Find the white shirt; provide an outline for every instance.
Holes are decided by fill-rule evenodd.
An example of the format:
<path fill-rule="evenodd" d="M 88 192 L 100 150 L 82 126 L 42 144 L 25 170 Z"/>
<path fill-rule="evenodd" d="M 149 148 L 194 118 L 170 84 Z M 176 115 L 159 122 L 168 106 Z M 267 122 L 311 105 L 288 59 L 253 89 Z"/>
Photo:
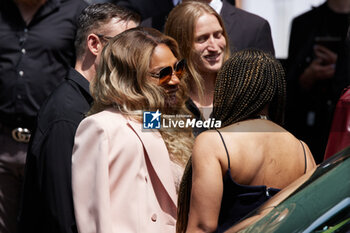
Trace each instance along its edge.
<path fill-rule="evenodd" d="M 213 0 L 208 4 L 219 14 L 220 14 L 223 4 L 221 0 Z"/>
<path fill-rule="evenodd" d="M 172 1 L 174 5 L 175 6 L 181 2 L 181 0 L 172 0 Z"/>

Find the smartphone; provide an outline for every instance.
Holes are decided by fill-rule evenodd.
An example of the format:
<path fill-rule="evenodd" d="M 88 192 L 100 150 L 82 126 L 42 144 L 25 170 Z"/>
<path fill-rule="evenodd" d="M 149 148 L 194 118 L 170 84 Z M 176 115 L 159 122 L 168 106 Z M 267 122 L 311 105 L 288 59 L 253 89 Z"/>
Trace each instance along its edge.
<path fill-rule="evenodd" d="M 341 37 L 323 36 L 319 36 L 315 38 L 315 44 L 324 46 L 325 47 L 336 53 L 338 53 L 340 50 L 342 46 L 342 39 Z"/>

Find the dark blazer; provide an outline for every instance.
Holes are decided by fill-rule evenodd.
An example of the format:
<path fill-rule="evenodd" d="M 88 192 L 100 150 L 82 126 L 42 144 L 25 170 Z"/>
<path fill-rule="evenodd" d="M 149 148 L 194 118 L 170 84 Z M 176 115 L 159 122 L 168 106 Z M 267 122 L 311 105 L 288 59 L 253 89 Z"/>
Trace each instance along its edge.
<path fill-rule="evenodd" d="M 130 9 L 140 14 L 142 19 L 147 19 L 147 18 L 155 16 L 160 15 L 166 16 L 171 10 L 174 6 L 172 0 L 115 0 L 116 4 Z"/>
<path fill-rule="evenodd" d="M 231 51 L 239 50 L 247 48 L 256 48 L 275 54 L 269 23 L 264 19 L 254 14 L 245 11 L 235 7 L 229 0 L 223 0 L 223 6 L 220 14 L 224 22 L 225 27 L 227 31 L 230 42 Z M 146 19 L 142 21 L 141 25 L 145 27 L 152 27 L 157 29 L 163 32 L 164 25 L 166 21 L 167 14 L 159 14 L 152 17 Z"/>
<path fill-rule="evenodd" d="M 256 15 L 243 10 L 237 8 L 226 0 L 223 0 L 223 6 L 220 14 L 224 22 L 225 27 L 227 31 L 230 42 L 231 51 L 241 50 L 247 48 L 257 48 L 270 53 L 275 54 L 271 33 L 270 24 L 264 19 Z"/>

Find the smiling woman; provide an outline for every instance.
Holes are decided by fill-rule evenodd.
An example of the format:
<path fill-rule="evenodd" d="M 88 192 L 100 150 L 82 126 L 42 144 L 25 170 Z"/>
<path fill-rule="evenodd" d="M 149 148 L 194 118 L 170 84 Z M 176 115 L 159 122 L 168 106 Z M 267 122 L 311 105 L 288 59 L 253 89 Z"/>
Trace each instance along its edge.
<path fill-rule="evenodd" d="M 157 111 L 153 118 L 159 117 L 160 113 L 171 114 L 184 114 L 185 81 L 178 72 L 180 58 L 176 41 L 154 29 L 136 28 L 127 31 L 111 39 L 102 52 L 100 65 L 96 77 L 91 84 L 91 93 L 94 99 L 94 103 L 89 116 L 80 124 L 76 134 L 72 165 L 72 179 L 73 195 L 76 218 L 79 232 L 148 232 L 152 233 L 175 232 L 177 185 L 182 174 L 183 167 L 190 154 L 192 143 L 191 132 L 185 131 L 153 130 L 143 131 L 141 122 L 143 111 Z M 164 76 L 163 70 L 171 68 L 171 72 Z"/>
<path fill-rule="evenodd" d="M 178 60 L 177 59 L 172 52 L 169 47 L 164 44 L 160 44 L 154 48 L 153 54 L 151 59 L 150 68 L 150 81 L 155 82 L 155 84 L 161 85 L 164 89 L 167 95 L 166 101 L 169 106 L 176 104 L 176 95 L 182 74 L 182 72 L 178 74 L 174 72 L 174 66 L 178 64 Z"/>

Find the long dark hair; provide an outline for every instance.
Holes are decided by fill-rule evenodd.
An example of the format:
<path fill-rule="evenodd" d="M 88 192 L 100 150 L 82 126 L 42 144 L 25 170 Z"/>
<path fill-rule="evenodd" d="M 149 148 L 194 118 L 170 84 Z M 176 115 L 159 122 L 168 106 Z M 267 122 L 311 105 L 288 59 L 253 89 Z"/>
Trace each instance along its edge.
<path fill-rule="evenodd" d="M 266 105 L 269 105 L 269 116 L 271 120 L 278 124 L 282 125 L 284 120 L 284 112 L 286 101 L 286 88 L 284 71 L 281 63 L 270 54 L 256 49 L 247 49 L 234 53 L 223 66 L 217 76 L 214 96 L 212 117 L 222 121 L 222 127 L 256 116 L 259 112 L 263 110 Z"/>

